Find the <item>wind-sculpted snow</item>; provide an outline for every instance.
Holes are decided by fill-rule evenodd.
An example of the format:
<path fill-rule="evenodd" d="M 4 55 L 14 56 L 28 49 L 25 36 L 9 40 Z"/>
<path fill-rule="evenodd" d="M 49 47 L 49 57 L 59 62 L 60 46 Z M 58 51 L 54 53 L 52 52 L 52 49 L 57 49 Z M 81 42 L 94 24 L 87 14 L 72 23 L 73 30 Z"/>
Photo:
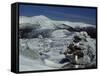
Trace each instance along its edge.
<path fill-rule="evenodd" d="M 80 33 L 73 33 L 75 34 L 71 34 L 73 35 L 66 38 L 41 38 L 25 39 L 20 39 L 20 47 L 19 45 L 20 51 L 20 70 L 41 70 L 45 69 L 43 70 L 52 69 L 57 69 L 66 68 L 64 67 L 69 68 L 73 68 L 71 67 L 69 67 L 70 60 L 68 60 L 68 59 L 71 59 L 69 58 L 68 57 L 67 61 L 64 61 L 62 64 L 62 60 L 67 58 L 65 56 L 64 54 L 63 54 L 67 48 L 70 43 L 73 42 L 73 38 L 75 35 L 79 36 L 84 39 L 84 36 Z M 91 39 L 87 34 L 85 34 L 87 38 L 86 37 L 87 41 L 86 42 L 82 41 L 78 44 L 82 44 L 82 43 L 85 45 L 77 45 L 80 46 L 82 48 L 86 48 L 82 51 L 84 54 L 84 55 L 86 54 L 83 59 L 79 59 L 79 62 L 76 62 L 80 64 L 82 63 L 87 64 L 87 63 L 92 65 L 93 63 L 95 66 L 96 62 L 96 46 L 95 48 L 96 43 L 95 39 Z M 72 66 L 74 67 L 76 66 Z M 88 59 L 90 60 L 87 60 Z M 82 69 L 82 66 L 81 67 Z"/>
<path fill-rule="evenodd" d="M 41 67 L 46 66 L 44 67 L 47 71 L 47 69 L 57 69 L 61 68 L 64 64 L 59 64 L 60 63 L 58 62 L 62 59 L 66 57 L 62 54 L 60 54 L 60 52 L 65 50 L 68 43 L 70 40 L 71 39 L 62 38 L 64 39 L 58 38 L 60 39 L 50 38 L 50 39 L 48 38 L 44 39 L 35 38 L 31 39 L 20 39 L 20 47 L 19 45 L 20 51 L 20 59 L 21 57 L 20 64 L 20 70 L 26 70 L 30 68 L 31 70 L 30 65 L 33 69 L 34 68 L 33 70 L 37 70 L 36 69 L 41 70 L 39 69 L 43 70 L 43 68 L 38 68 L 39 66 Z M 26 69 L 24 69 L 25 64 L 28 68 Z M 32 63 L 31 65 L 30 60 L 33 64 L 34 62 L 33 67 L 32 67 Z M 24 62 L 24 61 L 28 63 L 26 65 Z M 51 63 L 53 64 L 49 64 L 49 62 Z M 68 39 L 69 41 L 67 41 Z M 66 62 L 65 64 L 67 64 Z M 57 66 L 59 65 L 59 67 Z M 38 64 L 35 64 L 36 63 Z M 47 68 L 48 67 L 50 68 Z"/>

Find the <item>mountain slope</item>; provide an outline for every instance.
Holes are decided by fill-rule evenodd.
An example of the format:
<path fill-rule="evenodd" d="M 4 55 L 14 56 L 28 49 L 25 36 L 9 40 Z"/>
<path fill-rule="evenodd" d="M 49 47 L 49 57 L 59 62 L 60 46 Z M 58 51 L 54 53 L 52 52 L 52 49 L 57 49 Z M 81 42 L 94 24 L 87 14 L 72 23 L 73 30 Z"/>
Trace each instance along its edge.
<path fill-rule="evenodd" d="M 94 25 L 84 23 L 76 22 L 64 21 L 60 21 L 52 20 L 45 16 L 41 15 L 37 16 L 29 17 L 24 16 L 20 16 L 19 19 L 19 25 L 20 23 L 19 28 L 20 31 L 19 32 L 20 38 L 37 38 L 39 34 L 40 35 L 41 35 L 46 38 L 47 36 L 47 38 L 49 37 L 53 37 L 51 36 L 54 31 L 59 30 L 64 30 L 72 32 L 77 32 L 86 31 L 91 37 L 96 38 L 96 26 Z M 64 33 L 63 34 L 63 35 L 67 35 L 66 33 L 68 32 Z M 29 36 L 30 35 L 32 36 Z"/>

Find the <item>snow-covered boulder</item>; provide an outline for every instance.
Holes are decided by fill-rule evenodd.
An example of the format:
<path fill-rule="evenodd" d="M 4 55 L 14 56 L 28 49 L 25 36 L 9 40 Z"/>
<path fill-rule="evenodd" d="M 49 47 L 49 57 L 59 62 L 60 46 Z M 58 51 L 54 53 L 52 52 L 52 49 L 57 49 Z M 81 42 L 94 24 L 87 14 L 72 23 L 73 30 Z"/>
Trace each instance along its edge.
<path fill-rule="evenodd" d="M 73 59 L 70 60 L 74 60 L 71 62 L 73 62 L 80 65 L 81 64 L 85 66 L 88 65 L 89 66 L 96 65 L 96 52 L 95 39 L 90 38 L 86 32 L 78 32 L 76 33 L 75 33 L 72 39 L 73 41 L 69 44 L 68 49 L 68 51 L 66 51 L 66 58 L 67 56 L 68 58 L 67 54 L 71 56 L 68 56 Z M 74 56 L 78 56 L 78 57 L 76 60 Z"/>

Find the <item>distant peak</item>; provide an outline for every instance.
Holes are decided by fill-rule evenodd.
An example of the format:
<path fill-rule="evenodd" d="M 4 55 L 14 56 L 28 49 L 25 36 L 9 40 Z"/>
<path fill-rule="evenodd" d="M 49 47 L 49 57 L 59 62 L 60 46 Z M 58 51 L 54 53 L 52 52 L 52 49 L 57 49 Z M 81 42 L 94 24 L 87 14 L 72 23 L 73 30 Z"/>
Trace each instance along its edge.
<path fill-rule="evenodd" d="M 46 17 L 47 19 L 47 17 L 43 15 L 39 15 L 38 17 Z"/>
<path fill-rule="evenodd" d="M 40 15 L 36 16 L 32 16 L 36 18 L 48 20 L 49 18 L 43 15 Z"/>

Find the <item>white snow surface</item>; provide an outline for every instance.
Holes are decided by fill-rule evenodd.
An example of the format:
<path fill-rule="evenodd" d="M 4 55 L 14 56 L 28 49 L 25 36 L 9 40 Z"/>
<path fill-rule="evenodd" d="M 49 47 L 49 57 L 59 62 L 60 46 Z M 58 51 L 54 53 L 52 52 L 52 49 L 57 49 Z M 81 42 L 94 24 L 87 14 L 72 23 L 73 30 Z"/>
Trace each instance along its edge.
<path fill-rule="evenodd" d="M 19 54 L 20 58 L 19 59 L 20 61 L 19 66 L 20 64 L 19 68 L 20 66 L 20 71 L 28 71 L 43 70 L 59 69 L 63 66 L 69 63 L 70 62 L 68 62 L 61 64 L 58 62 L 60 61 L 64 58 L 66 57 L 62 54 L 60 54 L 60 52 L 64 52 L 67 48 L 68 45 L 72 42 L 73 36 L 77 34 L 78 37 L 78 35 L 82 38 L 84 38 L 82 34 L 83 33 L 76 33 L 71 36 L 66 38 L 47 38 L 41 39 L 37 38 L 29 39 L 20 39 L 20 47 L 19 45 L 20 51 L 20 56 Z M 79 45 L 80 47 L 85 48 L 87 49 L 89 45 L 90 47 L 92 52 L 95 56 L 96 50 L 96 46 L 95 48 L 96 42 L 95 40 L 90 38 L 91 37 L 87 36 L 87 41 L 89 42 L 83 42 L 85 41 L 80 42 L 80 44 L 84 43 L 84 46 Z M 44 54 L 42 56 L 39 54 L 40 52 Z M 84 50 L 84 52 L 87 52 L 87 50 Z M 81 60 L 80 62 L 82 62 Z M 83 60 L 84 62 L 84 59 Z"/>
<path fill-rule="evenodd" d="M 43 40 L 36 38 L 32 38 L 34 39 L 20 39 L 20 59 L 19 57 L 20 61 L 20 65 L 19 63 L 20 67 L 20 71 L 27 71 L 25 70 L 29 71 L 34 70 L 32 71 L 37 70 L 44 70 L 55 69 L 59 69 L 66 64 L 67 64 L 69 63 L 59 64 L 59 61 L 64 58 L 66 57 L 64 55 L 59 53 L 60 51 L 64 51 L 66 49 L 67 43 L 66 43 L 68 39 L 66 41 L 66 38 L 64 39 L 65 38 L 61 39 L 62 38 L 58 39 L 53 38 L 49 39 L 50 38 L 44 39 Z M 45 55 L 41 56 L 39 55 L 39 52 L 41 52 Z M 45 46 L 44 48 L 44 44 L 45 42 Z M 50 45 L 54 44 L 53 45 L 53 46 Z M 50 44 L 51 43 L 53 44 Z"/>
<path fill-rule="evenodd" d="M 67 30 L 57 30 L 52 33 L 52 37 L 57 37 L 55 38 L 60 37 L 67 37 L 65 36 L 71 33 Z"/>

